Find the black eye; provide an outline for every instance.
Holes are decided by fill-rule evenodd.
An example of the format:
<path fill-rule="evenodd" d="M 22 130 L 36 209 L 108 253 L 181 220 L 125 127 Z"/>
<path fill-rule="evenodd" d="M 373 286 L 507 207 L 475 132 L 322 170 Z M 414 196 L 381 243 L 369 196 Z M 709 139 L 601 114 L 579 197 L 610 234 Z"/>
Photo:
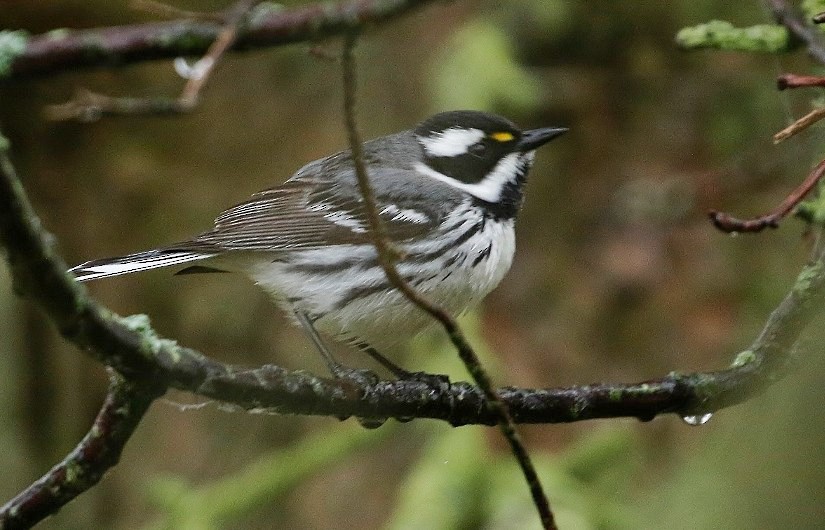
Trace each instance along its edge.
<path fill-rule="evenodd" d="M 474 155 L 480 157 L 486 153 L 487 149 L 487 145 L 482 142 L 474 144 L 469 147 L 469 152 Z"/>

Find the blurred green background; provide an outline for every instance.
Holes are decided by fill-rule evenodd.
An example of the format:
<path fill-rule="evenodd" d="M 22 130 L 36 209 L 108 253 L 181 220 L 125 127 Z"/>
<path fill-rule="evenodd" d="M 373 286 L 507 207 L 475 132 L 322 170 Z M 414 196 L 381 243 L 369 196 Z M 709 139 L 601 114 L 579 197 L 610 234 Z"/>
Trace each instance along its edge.
<path fill-rule="evenodd" d="M 810 241 L 796 220 L 759 236 L 725 237 L 710 227 L 704 212 L 719 207 L 744 215 L 758 214 L 778 203 L 822 156 L 820 126 L 776 147 L 770 135 L 808 110 L 817 92 L 777 93 L 774 79 L 781 72 L 817 72 L 803 52 L 782 56 L 677 51 L 672 40 L 679 28 L 720 17 L 741 26 L 771 21 L 759 0 L 648 2 L 522 0 L 438 3 L 369 33 L 359 46 L 359 120 L 366 137 L 409 127 L 436 110 L 476 107 L 505 114 L 525 127 L 562 124 L 572 131 L 538 153 L 517 235 L 519 248 L 510 276 L 466 322 L 499 384 L 540 387 L 604 381 L 635 381 L 680 371 L 722 368 L 755 337 L 807 258 Z M 364 431 L 353 421 L 249 414 L 173 392 L 155 404 L 124 452 L 122 462 L 96 487 L 43 524 L 41 528 L 403 528 L 537 528 L 528 492 L 496 430 L 419 421 Z M 0 84 L 0 126 L 13 143 L 15 163 L 40 214 L 69 264 L 171 243 L 207 228 L 218 211 L 286 178 L 305 162 L 345 147 L 339 66 L 311 55 L 306 44 L 229 56 L 214 73 L 197 112 L 187 116 L 107 119 L 94 124 L 52 123 L 43 119 L 43 105 L 66 102 L 78 86 L 113 95 L 174 95 L 182 85 L 168 61 Z M 757 400 L 719 413 L 703 428 L 689 427 L 674 415 L 645 423 L 623 420 L 522 428 L 564 529 L 693 528 L 821 528 L 825 522 L 824 369 L 818 349 L 809 346 L 798 353 L 797 370 Z M 85 433 L 101 402 L 106 382 L 104 370 L 61 339 L 40 311 L 13 295 L 5 265 L 0 268 L 0 499 L 9 499 L 63 457 Z M 174 277 L 160 271 L 89 284 L 94 296 L 121 314 L 147 313 L 158 331 L 227 363 L 272 363 L 322 372 L 324 367 L 308 342 L 256 288 L 241 278 L 218 275 Z M 4 0 L 0 13 L 0 28 L 41 32 L 56 28 L 105 26 L 152 20 L 121 2 Z M 414 345 L 402 364 L 467 378 L 440 337 L 426 337 Z M 176 6 L 193 9 L 221 9 L 227 2 L 179 1 Z M 812 330 L 808 344 L 822 344 L 822 331 Z M 346 362 L 365 365 L 367 361 L 352 353 Z"/>

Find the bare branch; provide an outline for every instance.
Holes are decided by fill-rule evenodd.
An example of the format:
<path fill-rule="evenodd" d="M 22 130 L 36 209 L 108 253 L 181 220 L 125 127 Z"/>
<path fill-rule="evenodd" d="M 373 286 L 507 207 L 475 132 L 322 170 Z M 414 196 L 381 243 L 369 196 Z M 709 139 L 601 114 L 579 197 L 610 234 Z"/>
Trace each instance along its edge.
<path fill-rule="evenodd" d="M 806 87 L 825 87 L 825 77 L 821 76 L 800 75 L 794 74 L 782 74 L 777 79 L 777 89 L 780 90 L 792 89 Z"/>
<path fill-rule="evenodd" d="M 778 23 L 786 27 L 795 37 L 804 42 L 807 47 L 809 55 L 821 64 L 825 64 L 825 42 L 819 29 L 807 23 L 803 15 L 794 8 L 788 5 L 785 0 L 768 0 L 768 5 Z"/>
<path fill-rule="evenodd" d="M 768 214 L 745 220 L 738 219 L 724 212 L 714 211 L 709 212 L 709 216 L 714 225 L 720 230 L 729 233 L 754 233 L 759 232 L 766 228 L 777 228 L 780 222 L 800 204 L 804 198 L 820 181 L 825 173 L 825 159 L 813 169 L 799 187 L 794 190 L 784 201 Z"/>
<path fill-rule="evenodd" d="M 75 99 L 66 103 L 46 107 L 45 113 L 48 118 L 54 120 L 68 120 L 72 119 L 85 122 L 95 121 L 104 116 L 111 116 L 145 114 L 157 114 L 161 115 L 190 112 L 197 106 L 201 92 L 221 58 L 236 41 L 238 35 L 245 23 L 250 11 L 261 0 L 239 0 L 223 17 L 225 21 L 222 29 L 205 54 L 193 66 L 189 66 L 183 58 L 177 58 L 175 64 L 181 74 L 188 79 L 179 97 L 175 99 L 165 98 L 120 98 L 97 94 L 87 90 L 78 91 Z M 151 2 L 147 5 L 158 9 L 165 5 Z"/>
<path fill-rule="evenodd" d="M 0 508 L 0 529 L 12 530 L 29 528 L 38 522 L 55 513 L 66 504 L 98 483 L 108 469 L 117 464 L 124 447 L 153 401 L 165 392 L 165 386 L 145 383 L 134 385 L 112 371 L 109 390 L 104 403 L 88 433 L 66 458 L 50 470 L 41 478 Z"/>
<path fill-rule="evenodd" d="M 784 129 L 776 133 L 773 138 L 774 143 L 777 144 L 804 130 L 825 117 L 825 108 L 817 108 L 800 118 Z"/>
<path fill-rule="evenodd" d="M 250 10 L 262 0 L 240 0 L 229 12 L 224 27 L 205 55 L 200 59 L 192 69 L 195 73 L 188 81 L 180 97 L 179 101 L 184 108 L 190 109 L 197 105 L 200 92 L 205 85 L 219 60 L 236 41 L 239 33 L 246 20 Z"/>
<path fill-rule="evenodd" d="M 58 30 L 32 37 L 20 36 L 16 45 L 4 51 L 8 56 L 8 67 L 0 72 L 0 78 L 11 79 L 23 77 L 50 75 L 64 71 L 90 67 L 110 67 L 158 59 L 171 59 L 182 56 L 196 56 L 205 54 L 224 28 L 221 24 L 199 20 L 177 20 L 171 21 L 83 30 Z M 268 3 L 261 5 L 253 11 L 248 24 L 239 34 L 233 50 L 241 50 L 279 46 L 299 42 L 316 41 L 359 28 L 364 28 L 390 20 L 429 3 L 434 0 L 349 0 L 335 3 L 320 2 L 289 9 L 280 8 Z"/>
<path fill-rule="evenodd" d="M 78 89 L 73 99 L 65 103 L 45 106 L 44 114 L 47 119 L 54 121 L 76 120 L 82 122 L 93 122 L 108 116 L 141 115 L 145 114 L 162 115 L 179 114 L 191 109 L 182 104 L 181 99 L 163 98 L 112 97 L 85 89 Z"/>

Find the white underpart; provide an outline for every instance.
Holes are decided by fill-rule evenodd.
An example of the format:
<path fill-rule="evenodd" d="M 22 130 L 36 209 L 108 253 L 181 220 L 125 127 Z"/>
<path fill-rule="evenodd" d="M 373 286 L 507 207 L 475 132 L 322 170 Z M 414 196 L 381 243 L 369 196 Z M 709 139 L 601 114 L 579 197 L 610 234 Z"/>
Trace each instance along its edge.
<path fill-rule="evenodd" d="M 423 213 L 413 209 L 402 209 L 392 204 L 387 206 L 380 211 L 380 215 L 392 215 L 391 221 L 407 221 L 416 224 L 423 224 L 429 222 L 429 217 Z"/>
<path fill-rule="evenodd" d="M 484 138 L 485 134 L 483 131 L 473 128 L 449 128 L 432 136 L 426 137 L 419 137 L 418 139 L 428 155 L 435 157 L 451 157 L 467 153 L 470 146 L 474 145 Z"/>
<path fill-rule="evenodd" d="M 321 317 L 315 322 L 317 329 L 334 337 L 362 339 L 391 356 L 396 348 L 433 323 L 432 318 L 413 307 L 403 295 L 391 288 L 374 291 L 349 303 L 342 304 L 351 288 L 368 288 L 386 284 L 384 271 L 374 262 L 375 250 L 371 245 L 338 245 L 333 247 L 295 251 L 288 263 L 257 261 L 249 271 L 250 276 L 262 287 L 279 299 L 288 311 L 296 309 Z M 456 316 L 476 304 L 498 285 L 510 267 L 515 249 L 514 222 L 487 219 L 482 228 L 454 249 L 450 244 L 481 220 L 482 213 L 469 199 L 443 220 L 443 226 L 451 227 L 452 239 L 421 240 L 413 244 L 403 245 L 400 250 L 412 259 L 396 264 L 400 274 L 418 284 L 414 288 Z M 322 273 L 300 271 L 300 264 L 327 265 L 363 261 L 363 264 Z M 446 249 L 430 262 L 413 262 L 415 255 Z M 486 257 L 473 266 L 474 261 L 484 253 Z"/>
<path fill-rule="evenodd" d="M 523 165 L 531 162 L 534 156 L 534 151 L 526 153 L 512 153 L 502 157 L 490 173 L 479 182 L 471 184 L 460 181 L 435 170 L 420 161 L 414 166 L 417 171 L 426 176 L 435 179 L 472 195 L 487 202 L 497 202 L 500 198 L 506 184 L 515 180 Z"/>

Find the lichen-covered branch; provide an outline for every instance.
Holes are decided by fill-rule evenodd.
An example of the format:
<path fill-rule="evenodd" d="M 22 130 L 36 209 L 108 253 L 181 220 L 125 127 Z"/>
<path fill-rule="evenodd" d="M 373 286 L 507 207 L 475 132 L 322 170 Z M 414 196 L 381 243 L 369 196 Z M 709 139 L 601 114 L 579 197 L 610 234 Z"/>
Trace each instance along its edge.
<path fill-rule="evenodd" d="M 689 50 L 691 49 L 710 48 L 734 51 L 776 53 L 790 50 L 793 44 L 788 31 L 785 27 L 765 24 L 742 28 L 737 27 L 726 21 L 715 20 L 695 26 L 683 28 L 676 34 L 676 44 L 683 49 Z"/>
<path fill-rule="evenodd" d="M 23 31 L 0 31 L 0 79 L 40 76 L 87 67 L 115 66 L 151 60 L 204 54 L 225 28 L 221 23 L 202 20 L 178 20 L 172 21 L 81 30 L 58 29 L 45 34 L 32 36 Z M 347 0 L 338 2 L 320 2 L 289 9 L 272 2 L 262 2 L 251 12 L 244 27 L 238 32 L 232 50 L 272 47 L 293 43 L 314 41 L 387 21 L 429 3 L 433 0 Z"/>
<path fill-rule="evenodd" d="M 145 317 L 119 317 L 95 304 L 66 272 L 64 264 L 53 250 L 52 238 L 42 229 L 15 174 L 6 150 L 0 148 L 0 242 L 5 247 L 17 290 L 38 303 L 53 319 L 63 334 L 97 359 L 127 375 L 160 377 L 174 387 L 247 407 L 270 407 L 285 413 L 374 417 L 425 417 L 442 419 L 458 424 L 495 422 L 478 390 L 464 383 L 453 384 L 448 389 L 426 388 L 423 382 L 381 381 L 369 389 L 357 388 L 351 382 L 323 379 L 304 372 L 291 372 L 271 365 L 252 370 L 233 367 L 212 360 L 195 351 L 156 336 Z M 630 416 L 646 419 L 668 412 L 684 413 L 713 410 L 741 402 L 753 393 L 774 381 L 788 357 L 787 353 L 822 301 L 825 291 L 825 269 L 820 258 L 802 270 L 795 286 L 769 320 L 762 334 L 729 370 L 685 375 L 673 374 L 662 379 L 636 384 L 608 384 L 541 390 L 503 388 L 500 393 L 517 422 L 538 423 L 568 422 L 584 419 Z"/>
<path fill-rule="evenodd" d="M 44 230 L 31 207 L 10 160 L 8 142 L 0 136 L 0 244 L 5 250 L 17 292 L 38 304 L 55 323 L 62 334 L 103 364 L 113 367 L 125 378 L 112 391 L 93 429 L 72 454 L 0 510 L 0 528 L 26 527 L 27 522 L 45 517 L 92 485 L 111 467 L 151 401 L 169 386 L 250 409 L 264 408 L 285 414 L 442 419 L 454 425 L 476 424 L 495 425 L 500 420 L 481 390 L 467 383 L 433 385 L 424 381 L 379 381 L 373 384 L 327 379 L 270 365 L 251 369 L 221 364 L 198 352 L 156 335 L 145 316 L 119 317 L 95 303 L 71 277 L 55 251 L 52 237 Z M 821 252 L 800 274 L 793 288 L 774 312 L 750 348 L 738 354 L 731 368 L 715 372 L 679 374 L 635 384 L 601 384 L 549 389 L 502 388 L 495 390 L 516 423 L 556 423 L 598 418 L 635 417 L 646 421 L 666 412 L 684 416 L 705 414 L 745 401 L 783 376 L 795 342 L 823 305 L 825 297 L 825 262 Z M 811 218 L 824 218 L 820 211 Z"/>
<path fill-rule="evenodd" d="M 67 103 L 47 106 L 44 114 L 51 120 L 75 120 L 87 122 L 94 121 L 104 116 L 116 116 L 142 114 L 162 115 L 189 112 L 195 109 L 200 99 L 200 95 L 210 77 L 224 55 L 236 41 L 238 34 L 254 6 L 261 0 L 240 0 L 225 14 L 224 26 L 205 54 L 193 66 L 189 66 L 184 59 L 180 58 L 175 61 L 176 69 L 187 81 L 180 95 L 176 98 L 149 98 L 111 97 L 83 89 L 77 90 L 75 98 Z"/>
<path fill-rule="evenodd" d="M 164 386 L 153 384 L 133 384 L 113 372 L 108 393 L 101 409 L 88 433 L 68 456 L 38 480 L 0 508 L 0 527 L 4 530 L 26 529 L 56 512 L 67 503 L 99 482 L 107 470 L 117 464 L 124 447 L 153 401 L 166 390 Z"/>
<path fill-rule="evenodd" d="M 172 387 L 248 408 L 268 408 L 286 414 L 345 416 L 351 415 L 368 418 L 411 417 L 442 419 L 455 425 L 474 424 L 494 425 L 497 419 L 490 411 L 482 392 L 470 384 L 458 382 L 442 388 L 419 381 L 381 381 L 363 388 L 348 380 L 333 380 L 269 365 L 251 369 L 222 364 L 168 339 L 157 336 L 145 316 L 120 317 L 97 305 L 65 271 L 65 265 L 54 251 L 51 237 L 44 231 L 29 204 L 7 154 L 8 142 L 0 139 L 0 245 L 4 246 L 18 292 L 36 302 L 58 326 L 64 336 L 102 363 L 114 367 L 128 378 L 151 379 Z M 660 379 L 631 384 L 603 384 L 544 389 L 502 388 L 497 390 L 517 423 L 557 423 L 599 418 L 632 417 L 647 420 L 668 412 L 681 415 L 710 412 L 745 401 L 780 378 L 796 339 L 821 307 L 825 296 L 825 265 L 821 254 L 802 270 L 793 288 L 771 316 L 759 337 L 724 371 L 689 374 L 672 374 Z"/>
<path fill-rule="evenodd" d="M 814 17 L 819 13 L 809 10 L 814 6 L 803 4 L 803 8 L 809 8 L 804 14 L 784 0 L 768 0 L 767 4 L 776 20 L 776 24 L 763 24 L 746 27 L 737 27 L 726 21 L 715 20 L 680 30 L 675 39 L 678 46 L 688 50 L 692 49 L 711 48 L 731 51 L 777 53 L 793 50 L 803 43 L 811 57 L 820 63 L 825 65 L 825 40 L 820 29 L 814 25 Z"/>
<path fill-rule="evenodd" d="M 810 56 L 821 64 L 825 64 L 825 40 L 820 29 L 814 25 L 814 17 L 819 13 L 812 11 L 802 13 L 792 6 L 785 0 L 768 0 L 767 3 L 777 22 L 788 30 L 795 38 L 804 43 Z M 803 7 L 807 7 L 809 3 L 803 2 Z"/>

